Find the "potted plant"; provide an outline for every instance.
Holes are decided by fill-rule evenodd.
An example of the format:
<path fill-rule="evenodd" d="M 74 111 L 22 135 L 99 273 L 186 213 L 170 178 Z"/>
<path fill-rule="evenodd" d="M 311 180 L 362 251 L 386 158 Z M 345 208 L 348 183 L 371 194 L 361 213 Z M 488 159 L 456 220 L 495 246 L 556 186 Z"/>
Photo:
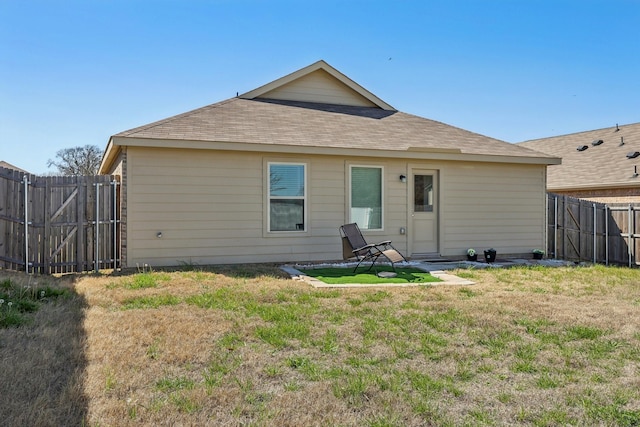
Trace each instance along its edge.
<path fill-rule="evenodd" d="M 489 249 L 484 251 L 484 253 L 485 259 L 487 263 L 492 263 L 496 260 L 496 256 L 497 252 L 495 249 L 491 248 Z"/>
<path fill-rule="evenodd" d="M 467 251 L 467 260 L 470 261 L 477 261 L 477 253 L 474 248 L 469 248 Z"/>
<path fill-rule="evenodd" d="M 533 258 L 538 260 L 542 259 L 545 253 L 543 250 L 539 249 L 535 249 L 531 252 L 533 253 Z"/>

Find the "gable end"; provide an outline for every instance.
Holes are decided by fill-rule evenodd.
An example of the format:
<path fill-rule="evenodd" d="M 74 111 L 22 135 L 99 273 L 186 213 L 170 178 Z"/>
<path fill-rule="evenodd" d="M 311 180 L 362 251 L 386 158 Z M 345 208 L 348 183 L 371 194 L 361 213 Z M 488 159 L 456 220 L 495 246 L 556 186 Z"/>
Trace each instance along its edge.
<path fill-rule="evenodd" d="M 291 101 L 364 107 L 373 107 L 391 111 L 396 111 L 393 107 L 383 101 L 375 95 L 332 67 L 324 61 L 321 60 L 302 69 L 239 96 L 244 99 L 271 99 Z"/>
<path fill-rule="evenodd" d="M 317 70 L 311 73 L 282 86 L 276 88 L 261 95 L 256 97 L 258 99 L 270 99 L 320 103 L 364 107 L 376 107 L 378 106 L 354 90 L 346 86 L 342 83 L 334 78 L 324 70 Z"/>

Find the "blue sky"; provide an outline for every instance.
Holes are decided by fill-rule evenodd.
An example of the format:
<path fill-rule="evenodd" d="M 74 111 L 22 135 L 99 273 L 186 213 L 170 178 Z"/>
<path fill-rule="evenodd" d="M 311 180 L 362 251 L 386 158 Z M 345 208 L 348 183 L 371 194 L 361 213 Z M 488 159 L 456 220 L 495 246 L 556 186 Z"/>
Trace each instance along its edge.
<path fill-rule="evenodd" d="M 640 0 L 576 1 L 515 0 L 363 1 L 135 0 L 0 0 L 0 159 L 35 173 L 47 173 L 47 163 L 60 149 L 89 144 L 106 147 L 109 135 L 235 96 L 322 59 L 401 111 L 426 117 L 511 142 L 640 122 Z"/>

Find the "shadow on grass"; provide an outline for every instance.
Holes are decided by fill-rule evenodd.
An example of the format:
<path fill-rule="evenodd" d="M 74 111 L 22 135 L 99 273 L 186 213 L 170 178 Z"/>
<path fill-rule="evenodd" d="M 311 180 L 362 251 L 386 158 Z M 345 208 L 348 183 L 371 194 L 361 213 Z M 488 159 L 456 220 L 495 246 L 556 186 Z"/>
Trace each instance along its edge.
<path fill-rule="evenodd" d="M 86 339 L 83 324 L 86 301 L 70 287 L 71 278 L 59 279 L 48 276 L 27 276 L 0 270 L 0 279 L 14 281 L 23 286 L 48 286 L 52 288 L 62 287 L 68 290 L 63 295 L 42 300 L 35 312 L 28 314 L 26 324 L 15 327 L 0 328 L 0 417 L 3 425 L 27 426 L 62 425 L 85 425 L 88 408 L 84 388 L 84 382 L 86 366 L 85 347 Z"/>

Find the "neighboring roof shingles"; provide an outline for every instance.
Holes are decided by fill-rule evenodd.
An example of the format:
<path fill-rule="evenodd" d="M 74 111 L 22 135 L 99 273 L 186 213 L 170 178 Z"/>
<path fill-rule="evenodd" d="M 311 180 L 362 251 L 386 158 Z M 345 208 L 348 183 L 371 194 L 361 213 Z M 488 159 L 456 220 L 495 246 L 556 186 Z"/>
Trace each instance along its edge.
<path fill-rule="evenodd" d="M 150 139 L 204 141 L 337 148 L 403 151 L 412 149 L 433 149 L 456 150 L 463 154 L 524 157 L 550 159 L 554 157 L 542 153 L 435 121 L 400 112 L 370 107 L 359 107 L 276 100 L 232 98 L 224 101 L 114 135 L 114 137 L 126 137 Z"/>
<path fill-rule="evenodd" d="M 548 189 L 553 190 L 591 188 L 609 188 L 635 186 L 640 186 L 640 178 L 634 176 L 634 166 L 640 165 L 640 157 L 633 159 L 627 159 L 626 154 L 630 152 L 640 151 L 640 123 L 617 126 L 608 128 L 522 142 L 517 145 L 539 151 L 554 156 L 562 158 L 562 164 L 549 167 L 547 177 Z M 588 147 L 585 151 L 577 151 L 578 147 L 584 145 Z M 594 146 L 593 141 L 603 140 L 602 144 Z M 621 139 L 625 143 L 621 146 Z"/>

